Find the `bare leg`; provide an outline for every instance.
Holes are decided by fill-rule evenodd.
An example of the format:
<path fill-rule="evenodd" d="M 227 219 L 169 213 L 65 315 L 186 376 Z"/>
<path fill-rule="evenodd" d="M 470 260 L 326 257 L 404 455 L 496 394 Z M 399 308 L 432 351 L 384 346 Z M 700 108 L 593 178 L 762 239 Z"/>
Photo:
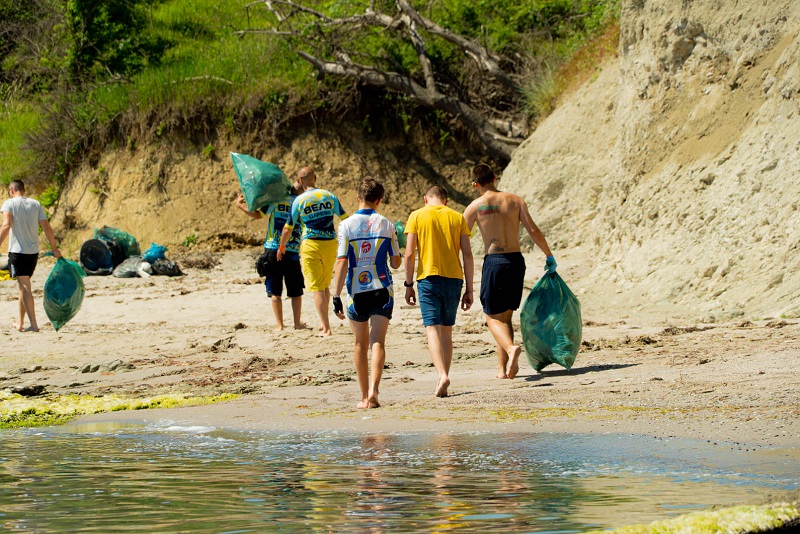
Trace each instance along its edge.
<path fill-rule="evenodd" d="M 26 313 L 30 323 L 30 331 L 38 332 L 39 330 L 35 315 L 34 301 L 32 293 L 30 276 L 18 276 L 17 278 L 19 289 L 19 323 L 17 329 L 23 332 L 24 318 Z"/>
<path fill-rule="evenodd" d="M 426 332 L 429 351 L 438 374 L 438 378 L 437 387 L 434 394 L 438 397 L 446 397 L 448 394 L 447 390 L 450 384 L 449 372 L 452 360 L 452 327 L 438 325 L 426 326 Z"/>
<path fill-rule="evenodd" d="M 511 319 L 513 314 L 513 310 L 508 310 L 502 313 L 489 315 L 486 316 L 487 324 L 498 346 L 498 378 L 508 378 L 513 379 L 517 374 L 519 370 L 519 357 L 521 353 L 521 348 L 514 344 L 514 334 Z M 507 376 L 500 376 L 503 374 Z"/>
<path fill-rule="evenodd" d="M 324 336 L 328 336 L 332 335 L 329 319 L 330 290 L 328 289 L 319 291 L 315 291 L 313 295 L 316 309 L 320 320 L 320 335 Z"/>
<path fill-rule="evenodd" d="M 369 388 L 370 390 L 368 371 L 368 354 L 370 339 L 369 322 L 358 322 L 350 320 L 351 329 L 354 335 L 354 361 L 357 375 L 357 379 L 361 396 L 361 399 L 356 408 L 363 409 L 369 408 Z"/>
<path fill-rule="evenodd" d="M 301 321 L 302 299 L 301 295 L 296 297 L 291 297 L 291 305 L 293 314 L 294 328 L 297 329 L 305 329 L 306 325 Z"/>
<path fill-rule="evenodd" d="M 281 331 L 284 329 L 283 314 L 283 310 L 282 301 L 280 296 L 274 295 L 270 297 L 273 312 L 276 322 L 276 331 Z"/>
<path fill-rule="evenodd" d="M 381 406 L 378 399 L 379 387 L 386 356 L 385 349 L 385 339 L 389 324 L 389 319 L 385 317 L 377 315 L 373 315 L 370 320 L 371 325 L 370 330 L 370 341 L 372 353 L 372 369 L 370 377 L 368 400 L 368 404 L 369 408 L 376 408 Z"/>

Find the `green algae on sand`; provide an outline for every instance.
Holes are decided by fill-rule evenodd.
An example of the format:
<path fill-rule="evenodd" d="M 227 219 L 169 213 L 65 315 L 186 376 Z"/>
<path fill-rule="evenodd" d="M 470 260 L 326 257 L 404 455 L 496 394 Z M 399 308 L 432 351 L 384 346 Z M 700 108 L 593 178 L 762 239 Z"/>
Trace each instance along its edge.
<path fill-rule="evenodd" d="M 0 391 L 0 428 L 35 427 L 62 424 L 77 416 L 114 411 L 165 408 L 205 405 L 234 399 L 239 395 L 227 394 L 211 396 L 192 396 L 176 394 L 168 394 L 142 398 L 130 398 L 114 395 L 95 396 L 87 395 L 69 395 L 34 397 L 28 397 Z"/>
<path fill-rule="evenodd" d="M 690 533 L 696 534 L 711 533 L 748 533 L 767 532 L 797 524 L 800 520 L 800 503 L 796 502 L 791 504 L 785 503 L 778 503 L 766 505 L 746 505 L 720 509 L 696 512 L 668 520 L 658 521 L 645 525 L 635 525 L 616 528 L 609 532 L 616 534 L 667 534 Z M 593 531 L 606 533 L 610 531 Z"/>

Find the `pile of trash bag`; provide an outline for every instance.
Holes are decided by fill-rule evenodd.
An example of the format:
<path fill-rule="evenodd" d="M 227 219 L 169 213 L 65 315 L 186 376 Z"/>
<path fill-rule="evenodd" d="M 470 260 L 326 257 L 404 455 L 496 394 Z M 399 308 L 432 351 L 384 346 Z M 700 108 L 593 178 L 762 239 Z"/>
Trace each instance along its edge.
<path fill-rule="evenodd" d="M 528 360 L 531 366 L 538 371 L 555 362 L 569 370 L 573 364 L 580 348 L 582 332 L 581 308 L 578 300 L 560 276 L 554 271 L 543 276 L 531 290 L 521 310 L 520 321 L 523 340 Z"/>
<path fill-rule="evenodd" d="M 45 283 L 43 303 L 46 314 L 57 331 L 77 314 L 82 304 L 85 291 L 82 278 L 86 275 L 82 267 L 78 263 L 62 257 L 57 260 Z"/>
<path fill-rule="evenodd" d="M 154 243 L 141 255 L 131 256 L 114 268 L 113 273 L 115 277 L 125 278 L 136 277 L 147 277 L 153 275 L 178 276 L 185 274 L 180 269 L 177 263 L 166 258 L 166 253 L 167 247 Z"/>
<path fill-rule="evenodd" d="M 99 229 L 95 229 L 94 238 L 83 243 L 79 256 L 80 265 L 85 273 L 89 275 L 111 275 L 122 278 L 137 277 L 145 277 L 153 275 L 179 276 L 184 274 L 176 262 L 168 260 L 166 256 L 167 247 L 153 243 L 142 253 L 138 242 L 134 236 L 116 228 L 104 226 Z"/>
<path fill-rule="evenodd" d="M 285 199 L 291 194 L 291 183 L 281 169 L 274 164 L 261 161 L 248 155 L 231 152 L 231 156 L 235 173 L 238 179 L 248 210 L 254 212 L 260 208 Z"/>

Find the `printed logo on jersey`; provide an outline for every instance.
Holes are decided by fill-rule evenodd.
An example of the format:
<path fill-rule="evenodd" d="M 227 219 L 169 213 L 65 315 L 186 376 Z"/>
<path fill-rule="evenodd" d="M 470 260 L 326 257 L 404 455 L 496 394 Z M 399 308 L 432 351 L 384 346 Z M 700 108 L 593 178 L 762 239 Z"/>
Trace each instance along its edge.
<path fill-rule="evenodd" d="M 369 253 L 372 248 L 372 247 L 369 241 L 363 241 L 360 248 L 361 248 L 361 254 L 363 255 Z"/>
<path fill-rule="evenodd" d="M 366 271 L 362 271 L 358 276 L 358 280 L 360 284 L 364 286 L 369 285 L 372 281 L 372 276 L 370 272 Z"/>

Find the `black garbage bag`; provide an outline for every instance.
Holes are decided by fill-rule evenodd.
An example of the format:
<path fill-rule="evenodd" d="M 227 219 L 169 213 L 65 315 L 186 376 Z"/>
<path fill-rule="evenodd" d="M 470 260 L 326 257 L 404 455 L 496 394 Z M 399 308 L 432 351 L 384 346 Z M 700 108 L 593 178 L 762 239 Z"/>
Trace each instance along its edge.
<path fill-rule="evenodd" d="M 82 278 L 86 275 L 84 270 L 78 263 L 62 257 L 57 260 L 45 283 L 43 303 L 46 314 L 57 331 L 77 314 L 82 304 L 85 290 Z"/>
<path fill-rule="evenodd" d="M 80 250 L 79 257 L 79 263 L 87 274 L 92 275 L 110 275 L 114 267 L 112 253 L 106 241 L 98 239 L 90 239 L 83 243 Z"/>
<path fill-rule="evenodd" d="M 169 276 L 180 276 L 184 274 L 180 269 L 177 263 L 163 258 L 158 258 L 151 265 L 153 274 Z"/>

